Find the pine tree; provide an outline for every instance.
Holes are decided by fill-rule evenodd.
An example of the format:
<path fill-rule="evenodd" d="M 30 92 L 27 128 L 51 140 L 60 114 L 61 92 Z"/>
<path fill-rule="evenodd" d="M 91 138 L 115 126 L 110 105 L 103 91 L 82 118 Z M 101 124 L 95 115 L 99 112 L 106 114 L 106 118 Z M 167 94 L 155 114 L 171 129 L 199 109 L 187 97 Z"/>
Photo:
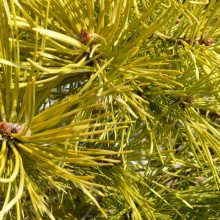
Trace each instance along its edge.
<path fill-rule="evenodd" d="M 216 0 L 127 0 L 0 0 L 0 165 L 0 219 L 109 219 L 113 220 L 178 219 L 220 219 L 220 193 L 219 189 L 220 151 L 220 71 L 219 39 L 220 33 L 220 2 Z"/>

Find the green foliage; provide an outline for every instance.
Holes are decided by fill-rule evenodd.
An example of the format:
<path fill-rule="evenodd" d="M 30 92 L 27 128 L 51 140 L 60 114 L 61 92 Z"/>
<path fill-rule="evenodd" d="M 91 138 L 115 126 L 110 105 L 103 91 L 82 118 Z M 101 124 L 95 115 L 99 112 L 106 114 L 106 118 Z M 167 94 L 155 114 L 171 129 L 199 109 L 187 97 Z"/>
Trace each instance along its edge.
<path fill-rule="evenodd" d="M 219 39 L 220 33 L 220 2 L 216 0 L 205 1 L 157 0 L 144 1 L 140 0 L 19 0 L 0 0 L 0 143 L 0 219 L 130 219 L 138 220 L 145 219 L 219 219 L 220 183 L 219 171 L 220 141 L 220 71 Z"/>

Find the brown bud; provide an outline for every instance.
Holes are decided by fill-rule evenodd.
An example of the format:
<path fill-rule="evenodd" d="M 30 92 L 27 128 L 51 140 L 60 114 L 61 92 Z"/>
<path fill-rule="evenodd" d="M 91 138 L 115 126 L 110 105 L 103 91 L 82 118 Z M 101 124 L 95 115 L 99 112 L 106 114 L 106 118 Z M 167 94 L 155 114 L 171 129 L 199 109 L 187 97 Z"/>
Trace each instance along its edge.
<path fill-rule="evenodd" d="M 83 44 L 87 44 L 91 38 L 92 37 L 91 34 L 90 34 L 82 29 L 80 34 L 81 40 L 81 41 Z"/>

